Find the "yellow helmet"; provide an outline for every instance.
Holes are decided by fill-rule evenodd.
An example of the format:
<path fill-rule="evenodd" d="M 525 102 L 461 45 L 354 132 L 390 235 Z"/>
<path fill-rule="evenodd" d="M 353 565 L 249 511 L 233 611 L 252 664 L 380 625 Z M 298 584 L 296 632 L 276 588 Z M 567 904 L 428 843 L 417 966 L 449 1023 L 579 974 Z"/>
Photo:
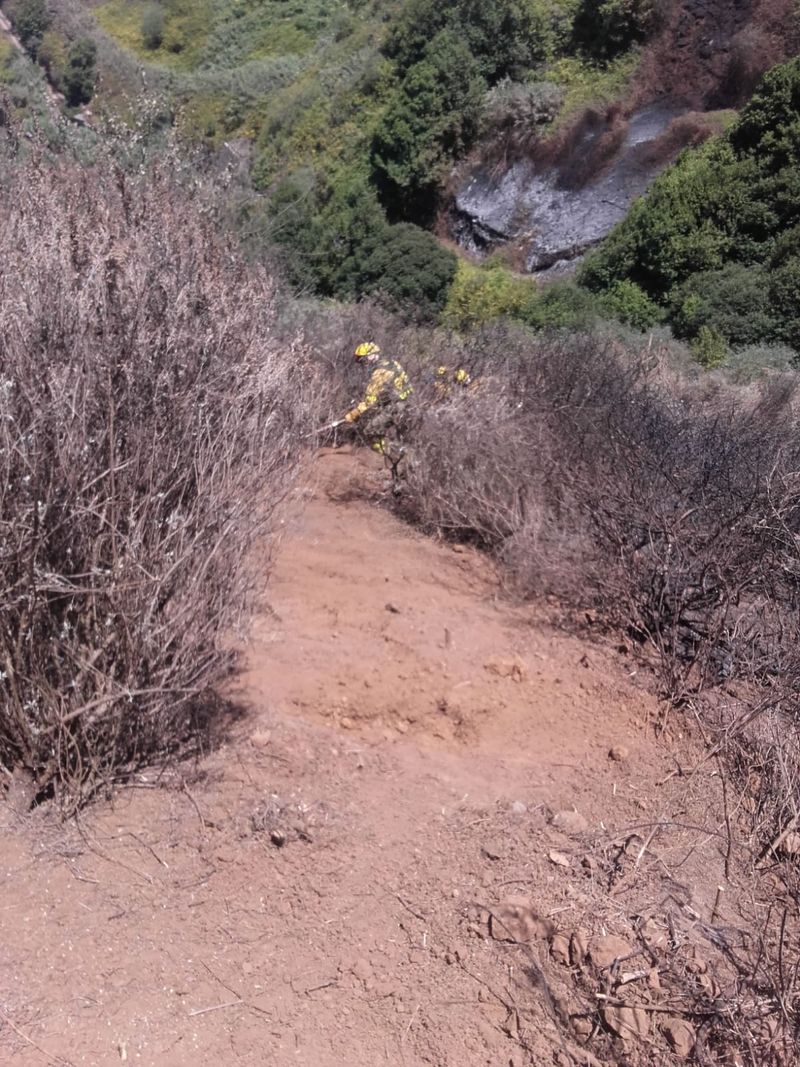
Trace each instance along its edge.
<path fill-rule="evenodd" d="M 380 349 L 378 345 L 372 342 L 366 342 L 358 345 L 355 350 L 354 354 L 356 358 L 360 359 L 378 355 L 380 354 Z"/>
<path fill-rule="evenodd" d="M 456 382 L 463 385 L 468 385 L 471 379 L 469 374 L 463 367 L 456 370 L 454 377 Z"/>

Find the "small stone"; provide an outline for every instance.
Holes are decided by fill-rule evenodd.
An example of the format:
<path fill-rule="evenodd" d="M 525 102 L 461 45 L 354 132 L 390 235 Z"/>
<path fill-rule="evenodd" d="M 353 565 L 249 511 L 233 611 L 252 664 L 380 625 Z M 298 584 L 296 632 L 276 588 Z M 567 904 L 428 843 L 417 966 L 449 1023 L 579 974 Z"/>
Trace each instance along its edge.
<path fill-rule="evenodd" d="M 608 935 L 594 938 L 589 942 L 588 954 L 593 964 L 599 969 L 604 969 L 613 965 L 615 961 L 631 956 L 632 950 L 628 941 L 615 935 Z"/>
<path fill-rule="evenodd" d="M 553 850 L 548 853 L 548 859 L 554 864 L 561 867 L 568 868 L 571 866 L 569 858 L 563 853 Z"/>
<path fill-rule="evenodd" d="M 658 991 L 662 989 L 659 972 L 657 967 L 652 967 L 648 973 L 647 984 L 650 989 L 654 991 Z"/>
<path fill-rule="evenodd" d="M 617 762 L 621 762 L 625 761 L 629 758 L 630 752 L 626 746 L 622 745 L 614 745 L 609 751 L 608 755 L 610 760 Z"/>
<path fill-rule="evenodd" d="M 369 962 L 366 958 L 361 957 L 354 962 L 351 968 L 353 975 L 360 980 L 364 982 L 371 980 L 374 976 L 373 969 Z"/>
<path fill-rule="evenodd" d="M 576 809 L 571 810 L 565 810 L 554 813 L 550 820 L 551 825 L 569 835 L 582 833 L 587 829 L 588 825 L 587 821 Z"/>
<path fill-rule="evenodd" d="M 505 657 L 495 656 L 486 661 L 484 666 L 487 671 L 501 678 L 509 678 L 516 682 L 522 682 L 527 675 L 527 668 L 523 661 L 518 657 L 509 658 Z"/>
<path fill-rule="evenodd" d="M 278 848 L 282 848 L 286 842 L 286 836 L 284 831 L 276 828 L 271 831 L 270 835 L 270 839 L 273 845 Z"/>
<path fill-rule="evenodd" d="M 253 747 L 261 749 L 268 747 L 271 742 L 272 734 L 270 730 L 258 730 L 251 735 L 250 742 Z"/>
<path fill-rule="evenodd" d="M 468 955 L 467 949 L 461 944 L 454 944 L 449 946 L 445 954 L 445 962 L 451 965 L 457 962 L 463 962 L 467 959 Z"/>
<path fill-rule="evenodd" d="M 649 1033 L 649 1016 L 643 1009 L 626 1006 L 607 1006 L 602 1011 L 603 1019 L 610 1030 L 626 1042 L 645 1039 Z"/>
<path fill-rule="evenodd" d="M 706 995 L 711 999 L 716 999 L 719 995 L 719 987 L 709 973 L 702 973 L 697 976 L 697 982 Z"/>
<path fill-rule="evenodd" d="M 579 929 L 574 931 L 570 940 L 570 951 L 571 961 L 574 966 L 582 966 L 587 957 L 589 940 L 588 935 L 585 930 Z"/>
<path fill-rule="evenodd" d="M 352 729 L 354 724 L 352 719 L 348 717 L 343 717 L 340 721 L 340 725 L 342 729 L 348 730 Z"/>
<path fill-rule="evenodd" d="M 496 941 L 508 941 L 525 944 L 538 940 L 550 939 L 555 931 L 555 927 L 551 920 L 539 916 L 533 908 L 530 898 L 523 896 L 511 896 L 501 903 L 490 916 L 489 927 L 491 935 Z"/>
<path fill-rule="evenodd" d="M 664 947 L 667 943 L 668 938 L 666 929 L 661 927 L 654 919 L 650 918 L 645 921 L 640 930 L 640 933 L 647 945 L 652 948 L 657 948 Z"/>
<path fill-rule="evenodd" d="M 522 815 L 526 814 L 528 809 L 526 804 L 520 801 L 515 801 L 511 806 L 511 812 L 516 815 Z"/>
<path fill-rule="evenodd" d="M 465 546 L 455 543 L 452 547 L 452 551 L 456 554 L 465 554 L 466 550 Z"/>
<path fill-rule="evenodd" d="M 686 968 L 689 973 L 696 975 L 700 975 L 705 974 L 708 970 L 708 963 L 703 957 L 699 955 L 696 948 L 692 948 L 690 957 L 686 962 Z"/>
<path fill-rule="evenodd" d="M 691 1024 L 683 1019 L 676 1017 L 666 1019 L 661 1025 L 661 1029 L 668 1043 L 675 1054 L 681 1059 L 689 1059 L 695 1047 L 695 1031 Z"/>
<path fill-rule="evenodd" d="M 504 855 L 504 849 L 502 843 L 495 841 L 484 843 L 481 849 L 483 856 L 494 861 L 498 860 Z"/>
<path fill-rule="evenodd" d="M 557 962 L 567 966 L 570 961 L 570 940 L 567 935 L 560 933 L 554 936 L 552 940 L 550 950 L 552 958 Z"/>
<path fill-rule="evenodd" d="M 591 1020 L 584 1016 L 578 1016 L 571 1019 L 571 1025 L 574 1032 L 578 1038 L 582 1041 L 588 1040 L 592 1033 L 593 1029 L 593 1024 Z"/>
<path fill-rule="evenodd" d="M 391 602 L 387 602 L 385 606 L 385 610 L 390 613 L 395 614 L 401 614 L 401 609 Z"/>
<path fill-rule="evenodd" d="M 408 732 L 409 728 L 409 723 L 403 720 L 399 720 L 396 724 L 396 728 L 398 732 L 404 735 Z"/>

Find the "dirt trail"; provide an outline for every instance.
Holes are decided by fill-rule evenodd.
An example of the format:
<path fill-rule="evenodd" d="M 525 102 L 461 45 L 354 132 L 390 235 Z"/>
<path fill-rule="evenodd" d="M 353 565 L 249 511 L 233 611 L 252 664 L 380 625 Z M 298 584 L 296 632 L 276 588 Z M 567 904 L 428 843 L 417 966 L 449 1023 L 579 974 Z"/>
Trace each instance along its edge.
<path fill-rule="evenodd" d="M 185 1066 L 207 1063 L 315 1067 L 373 1067 L 377 1064 L 457 1066 L 588 1062 L 565 1020 L 570 974 L 541 986 L 551 966 L 547 939 L 527 949 L 489 937 L 489 917 L 509 895 L 526 893 L 552 929 L 625 932 L 625 906 L 598 911 L 603 856 L 612 846 L 679 803 L 660 787 L 676 765 L 649 737 L 655 703 L 629 679 L 626 656 L 555 633 L 532 608 L 513 606 L 498 595 L 497 578 L 479 554 L 434 543 L 401 526 L 359 491 L 378 477 L 368 456 L 322 455 L 290 518 L 269 584 L 270 609 L 256 621 L 240 693 L 250 706 L 232 741 L 206 759 L 199 774 L 183 788 L 160 789 L 153 774 L 87 813 L 76 828 L 58 828 L 44 811 L 23 818 L 4 808 L 0 902 L 0 1063 Z M 669 893 L 706 908 L 715 872 L 699 851 Z M 643 863 L 636 906 L 664 897 Z M 592 1048 L 618 1062 L 611 1036 L 599 1035 Z M 665 843 L 658 860 L 664 866 L 682 842 Z M 627 747 L 620 762 L 608 758 L 611 745 Z"/>

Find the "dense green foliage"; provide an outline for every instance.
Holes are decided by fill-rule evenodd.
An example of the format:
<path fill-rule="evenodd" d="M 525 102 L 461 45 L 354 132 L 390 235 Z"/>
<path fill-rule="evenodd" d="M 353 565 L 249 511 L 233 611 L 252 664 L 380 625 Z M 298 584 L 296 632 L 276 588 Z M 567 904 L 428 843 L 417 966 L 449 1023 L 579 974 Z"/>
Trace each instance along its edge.
<path fill-rule="evenodd" d="M 475 140 L 485 86 L 477 61 L 463 40 L 453 30 L 444 30 L 435 36 L 422 53 L 421 59 L 410 67 L 388 106 L 374 136 L 372 158 L 388 206 L 397 208 L 405 217 L 425 220 L 435 205 L 436 193 L 447 166 L 464 153 Z"/>
<path fill-rule="evenodd" d="M 306 171 L 280 184 L 271 199 L 269 241 L 277 246 L 288 278 L 298 290 L 350 300 L 369 294 L 418 321 L 433 321 L 441 310 L 456 270 L 456 258 L 427 232 L 412 224 L 388 225 L 372 188 L 362 173 L 342 172 L 335 181 L 315 184 L 314 177 Z"/>
<path fill-rule="evenodd" d="M 607 59 L 619 54 L 629 47 L 631 42 L 643 39 L 657 22 L 657 0 L 581 0 L 574 24 L 573 36 L 577 46 L 596 58 Z"/>
<path fill-rule="evenodd" d="M 373 296 L 404 309 L 408 317 L 429 319 L 443 310 L 456 272 L 456 259 L 418 228 L 429 228 L 441 205 L 440 194 L 454 167 L 481 138 L 529 138 L 587 100 L 613 99 L 635 68 L 635 54 L 628 47 L 646 31 L 645 0 L 606 0 L 597 16 L 615 47 L 587 50 L 579 24 L 587 6 L 579 0 L 314 0 L 238 0 L 234 5 L 202 0 L 104 0 L 81 11 L 42 0 L 9 0 L 9 14 L 51 81 L 73 108 L 92 100 L 94 115 L 139 122 L 133 102 L 147 96 L 148 127 L 158 136 L 171 124 L 188 144 L 247 158 L 249 189 L 233 198 L 246 240 L 254 255 L 272 257 L 277 250 L 292 283 L 303 291 L 345 299 Z M 462 287 L 456 319 L 484 321 L 489 306 L 482 282 Z M 533 320 L 565 317 L 562 311 L 545 311 L 539 298 Z M 475 310 L 464 308 L 468 292 L 479 301 Z M 580 294 L 568 297 L 576 307 L 589 299 Z M 566 296 L 548 298 L 554 309 Z"/>
<path fill-rule="evenodd" d="M 38 52 L 45 34 L 51 22 L 51 17 L 47 9 L 45 0 L 18 0 L 14 7 L 14 24 L 18 37 L 27 50 L 35 57 Z"/>
<path fill-rule="evenodd" d="M 569 9 L 574 5 L 553 0 L 496 0 L 490 4 L 482 0 L 455 0 L 451 3 L 443 3 L 439 0 L 408 0 L 391 30 L 384 49 L 402 75 L 425 57 L 430 42 L 441 32 L 449 31 L 458 35 L 477 62 L 481 74 L 490 84 L 504 77 L 521 77 L 538 64 L 552 58 L 559 46 L 563 47 L 570 31 Z"/>
<path fill-rule="evenodd" d="M 769 71 L 737 122 L 724 135 L 697 151 L 688 151 L 656 183 L 582 270 L 582 284 L 605 293 L 624 281 L 634 283 L 664 310 L 676 333 L 693 341 L 703 349 L 705 362 L 712 347 L 719 357 L 720 341 L 735 346 L 762 342 L 787 344 L 800 351 L 800 61 L 794 60 Z"/>
<path fill-rule="evenodd" d="M 69 48 L 64 75 L 64 89 L 68 104 L 76 107 L 87 103 L 91 100 L 94 90 L 96 55 L 96 47 L 93 41 L 87 38 L 78 38 Z"/>
<path fill-rule="evenodd" d="M 453 167 L 482 137 L 530 136 L 585 99 L 617 93 L 634 68 L 625 49 L 644 33 L 644 0 L 607 0 L 602 15 L 615 35 L 615 47 L 588 54 L 575 25 L 584 8 L 580 0 L 400 0 L 239 0 L 236 5 L 216 5 L 203 0 L 107 0 L 92 12 L 102 28 L 138 59 L 173 72 L 174 115 L 185 137 L 215 147 L 240 136 L 254 142 L 250 173 L 256 196 L 269 202 L 244 209 L 250 244 L 258 254 L 277 246 L 291 282 L 304 291 L 350 299 L 379 292 L 383 300 L 406 301 L 409 315 L 428 317 L 445 304 L 456 262 L 415 230 L 388 229 L 403 223 L 429 227 L 440 205 L 440 193 Z M 408 260 L 404 270 L 388 270 L 388 249 L 397 247 Z M 446 288 L 434 298 L 429 290 L 435 278 Z M 409 276 L 412 267 L 422 272 L 415 285 Z M 485 307 L 465 316 L 482 320 Z"/>

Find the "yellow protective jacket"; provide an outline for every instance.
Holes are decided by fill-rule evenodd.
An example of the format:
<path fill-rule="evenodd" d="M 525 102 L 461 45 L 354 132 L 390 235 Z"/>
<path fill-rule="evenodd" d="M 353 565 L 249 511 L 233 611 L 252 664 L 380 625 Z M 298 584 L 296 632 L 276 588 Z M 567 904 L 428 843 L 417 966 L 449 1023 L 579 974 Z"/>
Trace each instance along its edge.
<path fill-rule="evenodd" d="M 368 383 L 363 399 L 345 416 L 346 421 L 354 422 L 377 405 L 392 399 L 406 401 L 413 391 L 406 373 L 397 361 L 384 358 L 375 366 Z"/>
<path fill-rule="evenodd" d="M 454 370 L 446 366 L 440 366 L 436 371 L 434 382 L 434 389 L 437 397 L 443 400 L 449 397 L 454 387 L 458 389 L 468 389 L 473 390 L 476 384 L 470 375 L 464 368 L 460 367 Z"/>

